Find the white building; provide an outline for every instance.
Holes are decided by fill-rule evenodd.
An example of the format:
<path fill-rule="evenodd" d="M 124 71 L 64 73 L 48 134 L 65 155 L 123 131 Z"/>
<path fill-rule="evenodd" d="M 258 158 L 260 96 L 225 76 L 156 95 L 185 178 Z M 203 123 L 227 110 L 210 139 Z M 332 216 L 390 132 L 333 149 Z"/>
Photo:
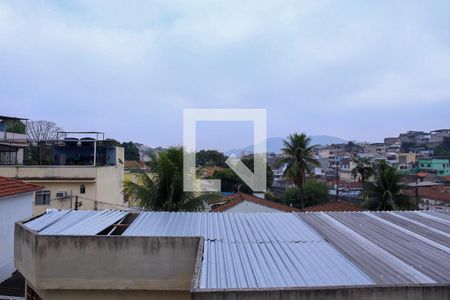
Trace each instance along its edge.
<path fill-rule="evenodd" d="M 450 129 L 440 129 L 442 130 L 437 130 L 430 132 L 430 141 L 433 143 L 442 143 L 445 137 L 450 137 Z"/>
<path fill-rule="evenodd" d="M 1 282 L 9 278 L 15 270 L 14 261 L 14 228 L 15 222 L 31 217 L 32 211 L 33 196 L 34 192 L 43 189 L 40 186 L 19 181 L 3 177 L 0 177 L 0 282 Z"/>

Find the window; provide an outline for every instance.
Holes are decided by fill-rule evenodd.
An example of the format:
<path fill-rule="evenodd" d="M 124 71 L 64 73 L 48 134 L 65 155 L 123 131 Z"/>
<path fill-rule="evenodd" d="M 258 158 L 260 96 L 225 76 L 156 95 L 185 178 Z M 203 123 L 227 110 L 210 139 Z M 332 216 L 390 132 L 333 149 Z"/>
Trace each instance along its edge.
<path fill-rule="evenodd" d="M 80 194 L 85 194 L 86 190 L 85 185 L 80 185 Z"/>
<path fill-rule="evenodd" d="M 40 191 L 37 191 L 35 194 L 35 205 L 50 205 L 50 200 L 51 192 L 48 190 L 44 190 Z"/>

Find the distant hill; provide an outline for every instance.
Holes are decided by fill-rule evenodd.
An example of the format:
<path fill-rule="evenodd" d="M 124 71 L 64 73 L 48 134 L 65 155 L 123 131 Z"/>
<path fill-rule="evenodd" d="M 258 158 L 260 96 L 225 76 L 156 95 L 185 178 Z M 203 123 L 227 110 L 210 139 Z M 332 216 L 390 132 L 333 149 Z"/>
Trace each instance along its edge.
<path fill-rule="evenodd" d="M 333 144 L 346 143 L 346 141 L 337 137 L 325 135 L 316 135 L 311 137 L 312 141 L 312 145 L 329 145 Z M 267 147 L 267 152 L 280 153 L 281 151 L 282 145 L 284 138 L 280 137 L 275 137 L 266 139 Z M 239 157 L 243 153 L 253 153 L 253 145 L 250 145 L 243 148 L 239 148 L 230 150 L 225 153 L 228 156 L 233 154 Z"/>

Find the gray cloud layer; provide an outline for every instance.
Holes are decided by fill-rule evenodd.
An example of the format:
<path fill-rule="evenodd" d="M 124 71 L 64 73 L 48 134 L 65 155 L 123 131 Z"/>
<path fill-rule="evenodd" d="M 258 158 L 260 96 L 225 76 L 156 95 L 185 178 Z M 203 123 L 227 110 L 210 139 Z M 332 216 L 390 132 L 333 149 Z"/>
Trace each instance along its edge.
<path fill-rule="evenodd" d="M 118 139 L 137 140 L 151 145 L 180 143 L 182 135 L 182 108 L 227 107 L 268 108 L 268 133 L 272 136 L 283 136 L 292 131 L 305 131 L 310 134 L 325 133 L 348 139 L 375 140 L 409 129 L 432 129 L 450 126 L 447 115 L 450 107 L 450 3 L 445 1 L 264 1 L 87 1 L 66 2 L 52 1 L 0 2 L 0 97 L 2 113 L 55 121 L 68 130 L 101 130 Z"/>

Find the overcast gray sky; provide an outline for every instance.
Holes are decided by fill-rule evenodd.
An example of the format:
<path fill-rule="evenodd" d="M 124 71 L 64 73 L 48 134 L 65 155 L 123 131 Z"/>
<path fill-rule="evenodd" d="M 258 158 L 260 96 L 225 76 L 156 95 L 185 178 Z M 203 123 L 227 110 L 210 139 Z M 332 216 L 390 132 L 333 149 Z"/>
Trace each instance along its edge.
<path fill-rule="evenodd" d="M 430 130 L 450 126 L 450 1 L 312 1 L 104 1 L 86 0 L 79 1 L 0 1 L 0 90 L 1 114 L 54 121 L 67 130 L 92 130 L 105 131 L 109 137 L 146 143 L 151 146 L 182 143 L 182 109 L 187 108 L 267 108 L 269 136 L 283 136 L 295 131 L 303 131 L 309 134 L 328 134 L 351 140 L 379 141 L 383 138 L 410 129 Z M 211 146 L 229 149 L 247 143 L 251 133 L 251 125 L 242 130 L 224 125 L 219 136 L 217 126 L 210 130 L 204 125 L 200 136 L 211 139 Z"/>

